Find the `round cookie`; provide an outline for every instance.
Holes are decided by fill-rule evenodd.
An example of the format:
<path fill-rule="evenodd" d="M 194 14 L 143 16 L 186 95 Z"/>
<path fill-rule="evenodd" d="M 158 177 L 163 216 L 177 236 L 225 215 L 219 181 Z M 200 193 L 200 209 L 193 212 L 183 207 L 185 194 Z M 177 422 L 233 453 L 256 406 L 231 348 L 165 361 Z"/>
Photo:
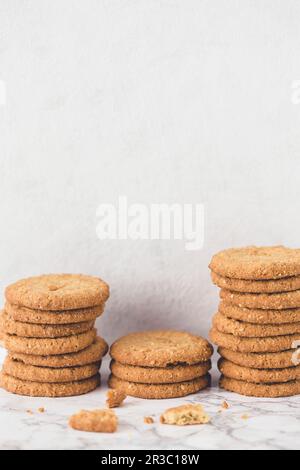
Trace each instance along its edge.
<path fill-rule="evenodd" d="M 257 338 L 269 337 L 282 336 L 294 334 L 300 334 L 300 323 L 296 323 L 277 325 L 265 325 L 242 322 L 241 321 L 228 318 L 220 313 L 217 313 L 213 319 L 213 325 L 218 331 L 236 336 L 252 338 L 252 337 Z"/>
<path fill-rule="evenodd" d="M 275 293 L 295 291 L 300 289 L 300 276 L 295 276 L 281 279 L 271 280 L 252 280 L 234 279 L 222 276 L 212 271 L 211 273 L 211 277 L 214 284 L 223 289 L 240 292 L 241 293 Z"/>
<path fill-rule="evenodd" d="M 261 383 L 265 384 L 276 383 L 284 383 L 293 381 L 298 380 L 300 381 L 300 366 L 295 367 L 286 369 L 255 369 L 243 367 L 237 365 L 225 359 L 220 359 L 218 363 L 218 367 L 220 371 L 225 377 L 252 383 Z"/>
<path fill-rule="evenodd" d="M 52 339 L 50 338 L 32 338 L 18 337 L 14 335 L 6 334 L 4 340 L 5 348 L 9 351 L 27 354 L 40 355 L 56 355 L 76 352 L 85 349 L 94 342 L 96 335 L 96 330 L 93 329 L 88 332 L 72 336 Z"/>
<path fill-rule="evenodd" d="M 9 351 L 9 356 L 11 359 L 19 361 L 25 364 L 34 366 L 58 368 L 74 367 L 93 363 L 101 361 L 102 357 L 105 356 L 108 350 L 108 345 L 101 337 L 97 337 L 91 345 L 80 351 L 72 353 L 47 356 L 19 353 Z"/>
<path fill-rule="evenodd" d="M 0 374 L 0 386 L 7 391 L 15 394 L 36 397 L 65 397 L 81 395 L 89 392 L 97 388 L 100 384 L 100 375 L 98 374 L 93 377 L 80 381 L 61 383 L 43 383 L 19 380 L 2 372 Z"/>
<path fill-rule="evenodd" d="M 298 309 L 275 310 L 251 309 L 242 307 L 222 301 L 219 305 L 219 312 L 228 317 L 237 320 L 244 321 L 249 323 L 262 324 L 277 324 L 279 325 L 287 323 L 300 323 L 300 308 Z"/>
<path fill-rule="evenodd" d="M 130 334 L 119 339 L 112 345 L 110 352 L 113 359 L 122 364 L 146 367 L 167 367 L 170 365 L 188 365 L 195 364 L 209 360 L 213 353 L 213 349 L 209 342 L 201 337 L 184 332 L 168 330 L 157 330 Z"/>
<path fill-rule="evenodd" d="M 109 387 L 115 389 L 120 390 L 127 394 L 127 395 L 139 398 L 152 399 L 163 399 L 183 397 L 197 392 L 210 386 L 210 375 L 208 374 L 205 376 L 189 381 L 179 383 L 167 384 L 144 384 L 131 382 L 122 380 L 112 375 L 109 377 Z"/>
<path fill-rule="evenodd" d="M 48 310 L 67 310 L 87 308 L 100 305 L 108 299 L 109 295 L 109 288 L 107 284 L 99 278 L 84 275 L 74 274 L 52 274 L 34 277 L 21 280 L 7 287 L 5 292 L 6 300 L 11 304 L 22 306 L 33 309 Z"/>
<path fill-rule="evenodd" d="M 228 249 L 214 255 L 210 264 L 210 269 L 214 272 L 224 277 L 247 280 L 269 280 L 280 279 L 300 275 L 300 249 L 290 249 L 282 246 L 266 247 L 262 247 L 248 246 L 250 247 Z"/>
<path fill-rule="evenodd" d="M 300 308 L 300 290 L 275 294 L 248 294 L 229 291 L 222 289 L 220 292 L 221 299 L 240 307 L 244 307 L 252 309 L 275 309 L 279 310 L 296 308 Z"/>
<path fill-rule="evenodd" d="M 7 357 L 4 362 L 2 371 L 6 374 L 21 380 L 46 383 L 59 383 L 79 381 L 95 376 L 99 371 L 100 367 L 100 363 L 97 363 L 74 367 L 62 368 L 38 367 L 24 364 L 23 362 L 12 360 L 11 358 Z"/>
<path fill-rule="evenodd" d="M 220 380 L 220 387 L 224 389 L 238 394 L 252 397 L 271 398 L 275 398 L 293 396 L 300 394 L 300 381 L 294 381 L 285 383 L 277 384 L 257 384 L 251 383 L 229 378 L 222 376 Z"/>
<path fill-rule="evenodd" d="M 64 311 L 36 310 L 11 304 L 6 301 L 4 309 L 10 318 L 16 321 L 27 323 L 54 325 L 79 323 L 94 320 L 103 314 L 105 304 L 93 307 L 83 309 L 79 309 Z"/>
<path fill-rule="evenodd" d="M 66 337 L 78 334 L 83 333 L 92 329 L 94 325 L 94 321 L 80 323 L 60 325 L 47 325 L 24 323 L 14 320 L 8 317 L 3 311 L 0 316 L 0 326 L 3 332 L 7 334 L 14 335 L 22 337 L 35 338 L 51 338 Z"/>
<path fill-rule="evenodd" d="M 133 366 L 126 365 L 113 361 L 112 360 L 110 367 L 113 375 L 118 378 L 126 381 L 138 383 L 152 384 L 175 383 L 189 381 L 201 377 L 207 374 L 211 368 L 211 361 L 206 362 L 193 365 L 183 366 L 177 366 L 165 368 L 157 368 Z"/>
<path fill-rule="evenodd" d="M 294 342 L 300 341 L 300 334 L 283 336 L 262 338 L 247 338 L 219 332 L 214 326 L 210 332 L 210 337 L 213 342 L 219 346 L 233 351 L 245 353 L 265 353 L 285 351 L 293 349 Z"/>
<path fill-rule="evenodd" d="M 294 361 L 298 358 L 300 362 L 300 353 L 295 349 L 274 353 L 243 353 L 232 351 L 221 346 L 218 350 L 219 354 L 224 358 L 240 366 L 249 368 L 260 369 L 283 369 L 295 367 Z"/>
<path fill-rule="evenodd" d="M 4 347 L 4 336 L 5 336 L 2 330 L 1 325 L 0 326 L 0 347 Z"/>

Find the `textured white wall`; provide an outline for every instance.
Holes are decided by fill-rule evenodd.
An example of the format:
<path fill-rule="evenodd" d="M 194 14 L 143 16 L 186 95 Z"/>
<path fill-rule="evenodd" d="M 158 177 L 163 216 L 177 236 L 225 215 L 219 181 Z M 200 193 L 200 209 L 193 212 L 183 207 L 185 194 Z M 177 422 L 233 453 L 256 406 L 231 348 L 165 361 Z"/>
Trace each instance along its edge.
<path fill-rule="evenodd" d="M 0 206 L 1 210 L 0 253 L 1 289 L 8 283 L 24 276 L 47 272 L 84 272 L 101 276 L 110 283 L 112 294 L 106 314 L 99 323 L 102 333 L 110 340 L 131 330 L 149 327 L 168 327 L 183 328 L 206 334 L 217 303 L 217 290 L 212 287 L 207 266 L 212 254 L 222 248 L 235 245 L 284 243 L 291 246 L 299 245 L 300 105 L 292 104 L 292 82 L 300 78 L 300 1 L 294 0 L 0 0 L 0 79 L 6 83 L 7 105 L 0 107 Z M 129 202 L 154 203 L 192 202 L 206 204 L 205 247 L 201 252 L 186 252 L 181 241 L 99 241 L 96 236 L 96 210 L 101 202 L 116 202 L 120 194 L 128 196 Z"/>

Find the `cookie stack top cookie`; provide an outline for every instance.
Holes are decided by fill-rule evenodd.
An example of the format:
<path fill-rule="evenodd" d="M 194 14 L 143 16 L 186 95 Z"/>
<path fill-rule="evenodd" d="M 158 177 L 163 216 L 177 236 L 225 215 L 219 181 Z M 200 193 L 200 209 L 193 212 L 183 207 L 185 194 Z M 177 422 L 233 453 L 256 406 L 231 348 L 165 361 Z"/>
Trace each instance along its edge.
<path fill-rule="evenodd" d="M 215 273 L 226 278 L 241 280 L 273 280 L 287 278 L 296 276 L 300 276 L 300 249 L 291 249 L 283 246 L 267 247 L 260 247 L 251 246 L 243 248 L 235 248 L 222 251 L 214 256 L 210 264 L 210 269 Z"/>
<path fill-rule="evenodd" d="M 112 358 L 121 363 L 135 366 L 154 367 L 164 367 L 181 364 L 190 365 L 209 360 L 213 353 L 212 347 L 206 339 L 186 332 L 169 330 L 151 330 L 143 332 L 133 333 L 123 337 L 116 341 L 111 347 L 110 351 Z"/>
<path fill-rule="evenodd" d="M 300 393 L 299 374 L 293 361 L 295 351 L 294 346 L 300 339 L 300 250 L 287 248 L 282 246 L 268 247 L 251 247 L 225 250 L 214 256 L 210 264 L 212 280 L 221 290 L 220 294 L 221 300 L 218 313 L 214 316 L 211 338 L 220 347 L 219 351 L 223 359 L 218 363 L 222 373 L 221 386 L 230 390 L 249 395 L 272 397 Z M 281 369 L 280 374 L 276 369 Z"/>
<path fill-rule="evenodd" d="M 5 295 L 7 301 L 11 304 L 34 309 L 55 311 L 80 309 L 98 306 L 106 302 L 109 296 L 109 286 L 99 278 L 77 274 L 50 274 L 24 279 L 17 282 L 6 288 Z"/>
<path fill-rule="evenodd" d="M 102 338 L 98 338 L 94 327 L 96 319 L 103 313 L 106 301 L 109 297 L 109 286 L 99 278 L 89 276 L 72 274 L 51 274 L 21 280 L 7 287 L 5 293 L 6 301 L 5 308 L 0 315 L 0 327 L 4 336 L 4 344 L 9 354 L 4 364 L 0 379 L 2 387 L 15 393 L 38 396 L 62 396 L 85 393 L 96 387 L 100 381 L 99 370 L 102 358 L 106 353 L 108 348 L 106 343 Z"/>
<path fill-rule="evenodd" d="M 206 388 L 210 382 L 209 370 L 212 368 L 210 359 L 213 353 L 213 349 L 209 342 L 201 337 L 184 332 L 169 330 L 155 330 L 130 334 L 119 339 L 112 345 L 110 353 L 112 358 L 111 367 L 112 374 L 109 383 L 110 387 L 119 389 L 130 395 L 142 398 L 157 399 L 181 397 Z"/>

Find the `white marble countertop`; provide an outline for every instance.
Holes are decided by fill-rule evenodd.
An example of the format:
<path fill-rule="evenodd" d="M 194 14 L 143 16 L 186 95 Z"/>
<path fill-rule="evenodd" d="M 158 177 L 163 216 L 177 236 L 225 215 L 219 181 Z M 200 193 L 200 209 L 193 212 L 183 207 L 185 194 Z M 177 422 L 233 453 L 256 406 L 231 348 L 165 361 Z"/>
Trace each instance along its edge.
<path fill-rule="evenodd" d="M 0 389 L 0 449 L 78 449 L 109 450 L 144 449 L 164 450 L 247 449 L 257 450 L 262 449 L 300 449 L 299 437 L 300 421 L 300 396 L 286 399 L 253 399 L 222 391 L 215 385 L 209 390 L 182 399 L 150 401 L 128 398 L 123 406 L 117 409 L 119 420 L 119 431 L 114 434 L 100 434 L 77 432 L 68 427 L 68 417 L 81 409 L 91 409 L 103 407 L 105 403 L 106 381 L 106 374 L 104 371 L 102 388 L 92 393 L 79 397 L 56 399 L 33 398 L 14 395 Z M 184 403 L 201 403 L 213 419 L 209 425 L 181 427 L 163 425 L 159 423 L 159 416 L 165 409 Z M 143 418 L 150 415 L 156 420 L 153 425 L 144 425 Z M 224 399 L 230 405 L 229 409 L 220 412 Z M 0 362 L 4 356 L 4 351 L 0 349 Z M 44 413 L 37 412 L 40 407 L 46 408 Z M 32 415 L 26 411 L 31 409 Z"/>

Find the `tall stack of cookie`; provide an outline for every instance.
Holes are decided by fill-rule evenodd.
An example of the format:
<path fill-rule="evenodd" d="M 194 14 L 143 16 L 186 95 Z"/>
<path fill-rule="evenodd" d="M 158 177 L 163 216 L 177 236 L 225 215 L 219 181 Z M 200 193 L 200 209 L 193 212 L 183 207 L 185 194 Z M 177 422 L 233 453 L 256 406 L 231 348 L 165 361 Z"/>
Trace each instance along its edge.
<path fill-rule="evenodd" d="M 161 399 L 181 397 L 206 389 L 210 384 L 211 357 L 214 351 L 208 341 L 198 336 L 183 332 L 159 330 L 130 334 L 117 340 L 112 346 L 110 351 L 112 359 L 111 366 L 111 376 L 109 382 L 110 387 L 120 390 L 131 396 L 148 399 Z"/>
<path fill-rule="evenodd" d="M 100 383 L 100 367 L 102 358 L 109 348 L 103 338 L 98 337 L 94 326 L 97 318 L 103 313 L 106 300 L 109 296 L 109 287 L 102 279 L 81 275 L 63 275 L 47 275 L 25 279 L 6 288 L 6 303 L 0 318 L 1 329 L 4 335 L 4 344 L 8 352 L 0 377 L 0 385 L 8 391 L 22 395 L 46 397 L 58 397 L 84 394 L 96 388 Z"/>
<path fill-rule="evenodd" d="M 250 247 L 226 250 L 214 256 L 210 264 L 213 282 L 221 288 L 219 312 L 214 316 L 210 339 L 219 346 L 219 352 L 222 357 L 219 362 L 219 369 L 222 374 L 220 386 L 227 390 L 249 396 L 266 397 L 290 396 L 300 394 L 300 358 L 296 348 L 300 346 L 300 250 L 278 247 Z"/>

